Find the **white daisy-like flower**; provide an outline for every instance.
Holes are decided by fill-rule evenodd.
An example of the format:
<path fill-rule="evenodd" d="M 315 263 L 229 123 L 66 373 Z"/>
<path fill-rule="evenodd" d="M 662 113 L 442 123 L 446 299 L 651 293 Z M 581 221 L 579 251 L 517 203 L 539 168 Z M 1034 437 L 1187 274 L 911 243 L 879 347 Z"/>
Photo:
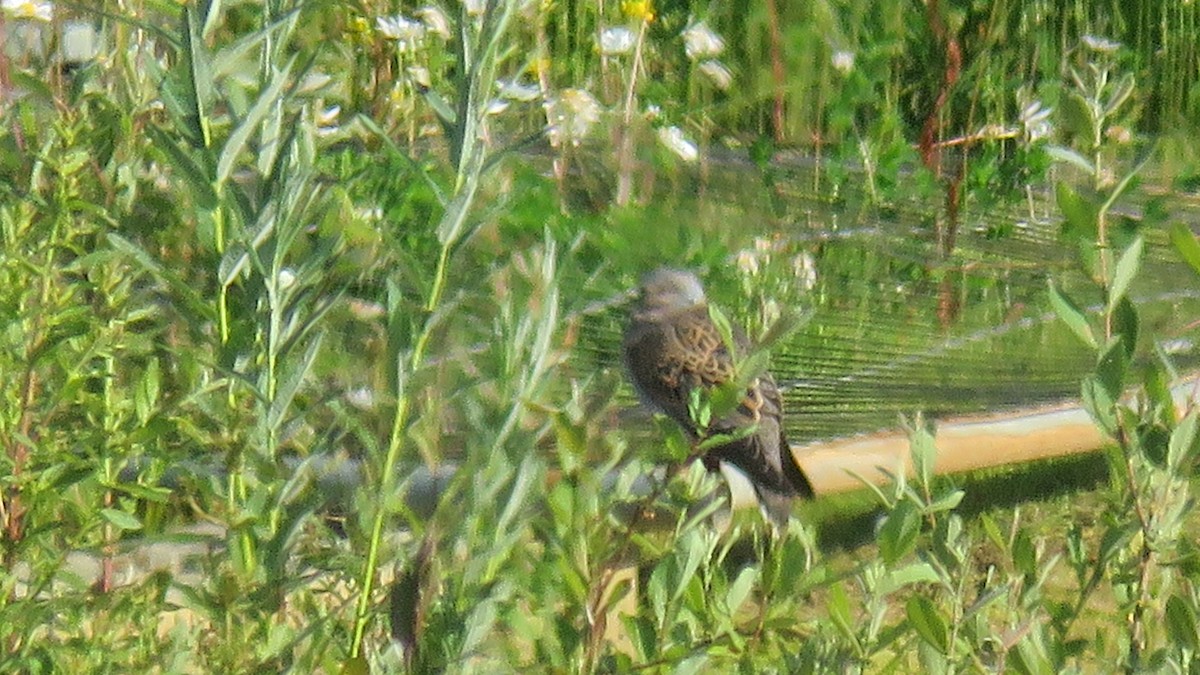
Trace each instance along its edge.
<path fill-rule="evenodd" d="M 600 53 L 606 56 L 616 56 L 629 54 L 633 51 L 636 40 L 635 34 L 629 29 L 625 27 L 610 27 L 602 30 L 599 37 Z"/>
<path fill-rule="evenodd" d="M 836 50 L 831 57 L 831 63 L 834 69 L 843 74 L 847 74 L 853 69 L 855 62 L 855 56 L 854 52 L 846 50 Z"/>
<path fill-rule="evenodd" d="M 1121 47 L 1121 43 L 1104 37 L 1090 34 L 1085 34 L 1081 39 L 1084 44 L 1089 48 L 1100 53 L 1112 53 L 1116 51 Z"/>
<path fill-rule="evenodd" d="M 701 62 L 699 66 L 700 72 L 707 76 L 719 90 L 727 90 L 732 83 L 733 76 L 730 70 L 721 62 L 715 59 L 712 59 Z"/>
<path fill-rule="evenodd" d="M 659 105 L 651 103 L 646 106 L 644 113 L 645 118 L 652 121 L 658 118 L 661 114 L 661 109 Z"/>
<path fill-rule="evenodd" d="M 724 51 L 725 45 L 722 37 L 714 31 L 703 21 L 694 23 L 684 30 L 682 34 L 685 45 L 685 53 L 690 60 L 697 60 L 717 57 Z"/>
<path fill-rule="evenodd" d="M 696 145 L 687 138 L 679 127 L 675 126 L 661 127 L 657 130 L 657 135 L 660 142 L 685 162 L 695 162 L 698 158 L 698 150 Z"/>
<path fill-rule="evenodd" d="M 53 19 L 53 3 L 43 0 L 2 0 L 0 6 L 6 14 L 17 19 L 30 19 L 45 22 L 49 22 Z"/>
<path fill-rule="evenodd" d="M 519 102 L 529 102 L 538 99 L 542 91 L 536 83 L 530 84 L 524 84 L 515 79 L 510 81 L 498 81 L 497 86 L 499 90 L 499 94 L 502 98 Z"/>
<path fill-rule="evenodd" d="M 600 105 L 590 93 L 581 89 L 565 89 L 545 104 L 549 136 L 552 146 L 556 147 L 562 143 L 579 144 L 599 119 L 601 111 Z"/>
<path fill-rule="evenodd" d="M 426 26 L 419 21 L 409 19 L 400 14 L 392 17 L 378 17 L 376 24 L 378 30 L 385 38 L 396 41 L 400 50 L 405 51 L 415 49 L 426 33 Z"/>
<path fill-rule="evenodd" d="M 449 19 L 440 7 L 433 5 L 427 5 L 415 11 L 415 15 L 421 19 L 428 31 L 437 35 L 445 40 L 449 40 L 452 36 L 451 28 Z"/>

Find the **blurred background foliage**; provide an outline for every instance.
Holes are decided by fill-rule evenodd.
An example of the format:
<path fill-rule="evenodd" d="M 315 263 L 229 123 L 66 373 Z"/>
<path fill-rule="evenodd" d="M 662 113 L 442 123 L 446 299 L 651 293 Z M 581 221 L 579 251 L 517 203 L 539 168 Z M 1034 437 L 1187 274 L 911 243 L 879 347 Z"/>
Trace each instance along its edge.
<path fill-rule="evenodd" d="M 1200 5 L 1190 2 L 842 1 L 783 3 L 469 1 L 465 3 L 128 0 L 100 3 L 3 0 L 0 35 L 0 663 L 12 672 L 131 669 L 179 672 L 600 671 L 1133 671 L 1195 668 L 1199 569 L 1188 532 L 1197 417 L 1173 406 L 1164 384 L 1195 363 Z M 723 529 L 718 481 L 680 463 L 690 452 L 679 430 L 638 416 L 616 359 L 624 300 L 642 271 L 665 262 L 701 271 L 714 299 L 757 336 L 798 311 L 809 321 L 774 348 L 794 438 L 809 440 L 894 425 L 897 414 L 975 412 L 1084 394 L 1093 417 L 1117 442 L 1106 455 L 947 481 L 926 470 L 886 488 L 800 507 L 790 535 L 772 540 L 752 514 L 736 513 Z M 933 441 L 918 424 L 911 429 L 916 465 L 931 468 Z M 1131 385 L 1142 386 L 1137 404 L 1116 400 Z"/>

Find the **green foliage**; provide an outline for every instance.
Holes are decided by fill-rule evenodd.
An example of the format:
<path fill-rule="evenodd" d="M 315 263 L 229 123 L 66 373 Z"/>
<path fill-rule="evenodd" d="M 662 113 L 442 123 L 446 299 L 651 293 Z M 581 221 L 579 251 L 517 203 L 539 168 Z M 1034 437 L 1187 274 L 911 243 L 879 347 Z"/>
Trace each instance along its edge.
<path fill-rule="evenodd" d="M 947 137 L 1018 118 L 1031 125 L 1056 103 L 1069 146 L 1046 147 L 1027 132 L 980 139 L 965 179 L 976 199 L 1008 199 L 1040 176 L 1050 156 L 1088 179 L 1057 186 L 1058 203 L 1085 274 L 1053 280 L 1048 302 L 1094 354 L 1095 370 L 1080 386 L 1092 417 L 1115 441 L 1109 456 L 1113 484 L 1094 520 L 1049 533 L 1022 509 L 966 514 L 963 491 L 935 477 L 935 436 L 919 422 L 911 430 L 911 471 L 870 492 L 881 509 L 871 543 L 848 554 L 821 548 L 812 506 L 802 506 L 786 536 L 770 535 L 754 513 L 727 513 L 722 485 L 691 458 L 699 451 L 673 423 L 640 435 L 623 422 L 619 374 L 592 367 L 584 334 L 637 270 L 666 258 L 706 268 L 721 293 L 746 301 L 715 318 L 732 346 L 734 325 L 748 325 L 757 345 L 739 357 L 739 381 L 692 405 L 702 425 L 723 414 L 797 328 L 811 294 L 874 274 L 914 285 L 941 281 L 926 264 L 767 238 L 754 239 L 732 227 L 698 228 L 696 221 L 745 218 L 726 209 L 681 218 L 708 183 L 676 167 L 689 153 L 660 133 L 673 127 L 698 147 L 758 134 L 756 155 L 777 219 L 791 218 L 772 151 L 814 137 L 826 181 L 843 201 L 851 183 L 890 208 L 932 197 L 940 186 L 912 146 L 946 74 L 936 31 L 893 4 L 839 2 L 730 6 L 494 2 L 448 15 L 446 37 L 427 19 L 418 40 L 383 36 L 376 4 L 134 2 L 120 12 L 70 7 L 102 30 L 101 55 L 79 67 L 5 45 L 6 100 L 0 116 L 0 671 L 422 672 L 455 671 L 904 672 L 1195 669 L 1200 553 L 1185 535 L 1200 418 L 1171 399 L 1172 364 L 1160 348 L 1143 368 L 1153 322 L 1137 299 L 1156 231 L 1116 223 L 1113 206 L 1135 188 L 1140 161 L 1114 172 L 1124 154 L 1109 146 L 1136 107 L 1192 106 L 1163 90 L 1143 104 L 1143 74 L 1119 76 L 1160 10 L 1139 13 L 1132 52 L 1057 51 L 1068 30 L 1016 31 L 1022 18 L 1057 14 L 977 2 L 942 3 L 944 20 L 967 54 L 945 116 Z M 600 126 L 576 140 L 545 132 L 546 106 L 593 82 Z M 706 62 L 688 57 L 679 34 L 702 18 L 722 35 L 735 86 L 725 89 Z M 193 558 L 125 584 L 122 564 L 154 547 L 198 549 Z M 597 32 L 622 25 L 634 31 L 634 53 L 599 54 Z M 1168 234 L 1183 258 L 1200 273 L 1200 246 L 1183 223 Z M 1042 56 L 998 50 L 1015 33 L 1032 34 Z M 499 81 L 536 87 L 535 102 L 497 93 Z M 1170 29 L 1161 48 L 1185 71 L 1189 58 Z M 670 182 L 685 199 L 658 200 L 651 178 Z M 1064 59 L 1076 67 L 1070 84 L 1056 82 Z M 864 340 L 862 320 L 837 338 Z M 81 558 L 99 569 L 85 580 L 76 574 Z M 772 24 L 788 49 L 772 52 Z M 43 25 L 5 16 L 6 28 Z"/>

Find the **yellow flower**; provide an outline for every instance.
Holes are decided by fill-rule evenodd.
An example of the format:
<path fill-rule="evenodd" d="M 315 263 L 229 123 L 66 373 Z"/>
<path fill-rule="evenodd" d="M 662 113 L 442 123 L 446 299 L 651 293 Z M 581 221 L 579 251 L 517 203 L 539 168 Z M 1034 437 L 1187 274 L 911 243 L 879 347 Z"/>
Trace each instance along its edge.
<path fill-rule="evenodd" d="M 644 21 L 648 23 L 654 20 L 653 4 L 652 0 L 624 0 L 621 6 L 622 12 L 628 17 Z"/>

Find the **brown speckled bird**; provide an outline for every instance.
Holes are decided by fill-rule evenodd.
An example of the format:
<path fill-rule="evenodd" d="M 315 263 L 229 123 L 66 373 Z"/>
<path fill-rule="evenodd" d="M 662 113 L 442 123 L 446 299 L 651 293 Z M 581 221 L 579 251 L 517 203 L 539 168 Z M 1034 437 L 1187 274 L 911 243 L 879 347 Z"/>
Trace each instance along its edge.
<path fill-rule="evenodd" d="M 793 497 L 812 498 L 812 487 L 792 457 L 782 426 L 782 402 L 777 386 L 768 372 L 752 380 L 738 409 L 700 430 L 688 411 L 690 391 L 696 387 L 712 388 L 734 377 L 734 363 L 717 327 L 711 319 L 703 286 L 693 273 L 661 267 L 643 278 L 639 298 L 624 336 L 624 359 L 631 378 L 641 398 L 679 423 L 694 439 L 741 430 L 756 424 L 755 432 L 711 449 L 703 460 L 709 471 L 716 470 L 723 460 L 750 478 L 763 511 L 781 528 L 787 524 Z M 738 352 L 745 355 L 749 343 L 743 333 L 735 327 L 733 336 Z"/>

